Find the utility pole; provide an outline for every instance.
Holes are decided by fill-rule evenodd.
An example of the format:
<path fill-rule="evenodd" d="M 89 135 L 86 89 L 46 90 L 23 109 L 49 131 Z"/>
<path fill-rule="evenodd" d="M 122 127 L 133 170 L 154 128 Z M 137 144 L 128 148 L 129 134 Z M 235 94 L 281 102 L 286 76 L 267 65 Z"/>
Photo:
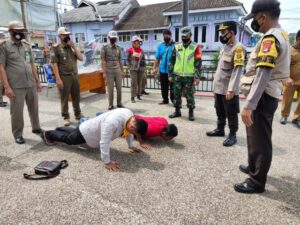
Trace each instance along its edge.
<path fill-rule="evenodd" d="M 25 29 L 26 28 L 27 29 L 26 17 L 25 12 L 25 1 L 27 0 L 20 0 L 21 12 L 23 25 Z"/>
<path fill-rule="evenodd" d="M 188 26 L 189 10 L 189 0 L 182 0 L 182 25 L 183 27 Z"/>

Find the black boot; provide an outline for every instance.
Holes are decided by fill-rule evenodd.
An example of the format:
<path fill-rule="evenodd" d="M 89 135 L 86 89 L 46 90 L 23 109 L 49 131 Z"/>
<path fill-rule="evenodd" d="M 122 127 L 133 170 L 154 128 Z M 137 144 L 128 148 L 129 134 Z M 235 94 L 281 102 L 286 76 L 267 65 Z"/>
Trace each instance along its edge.
<path fill-rule="evenodd" d="M 180 108 L 177 107 L 176 106 L 175 111 L 173 114 L 169 115 L 169 118 L 172 118 L 181 117 L 181 113 Z"/>
<path fill-rule="evenodd" d="M 230 132 L 228 136 L 223 143 L 223 146 L 228 147 L 230 147 L 237 143 L 236 133 L 234 132 Z"/>
<path fill-rule="evenodd" d="M 189 108 L 189 121 L 194 121 L 195 120 L 194 115 L 194 113 L 193 108 Z"/>
<path fill-rule="evenodd" d="M 224 129 L 220 129 L 218 128 L 214 130 L 209 132 L 206 132 L 206 135 L 212 137 L 224 137 L 225 135 Z"/>
<path fill-rule="evenodd" d="M 140 96 L 141 95 L 137 95 L 137 99 L 140 100 L 142 100 Z"/>

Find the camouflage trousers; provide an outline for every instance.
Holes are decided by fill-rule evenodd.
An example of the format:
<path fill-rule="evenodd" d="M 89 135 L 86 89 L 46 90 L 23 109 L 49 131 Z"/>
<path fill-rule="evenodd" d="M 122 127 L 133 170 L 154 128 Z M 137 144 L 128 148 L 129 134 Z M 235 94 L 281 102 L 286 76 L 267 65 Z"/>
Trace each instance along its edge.
<path fill-rule="evenodd" d="M 182 96 L 185 96 L 187 101 L 187 107 L 191 109 L 194 109 L 195 107 L 195 102 L 194 95 L 195 91 L 194 82 L 194 77 L 185 77 L 175 76 L 174 79 L 173 90 L 174 88 L 174 106 L 180 108 L 182 107 Z"/>

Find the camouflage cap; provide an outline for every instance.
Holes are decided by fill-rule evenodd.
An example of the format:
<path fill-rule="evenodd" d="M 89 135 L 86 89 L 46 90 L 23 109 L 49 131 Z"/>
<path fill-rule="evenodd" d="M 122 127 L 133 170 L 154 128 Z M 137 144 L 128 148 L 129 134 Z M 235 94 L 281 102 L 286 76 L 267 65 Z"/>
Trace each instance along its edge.
<path fill-rule="evenodd" d="M 191 33 L 191 28 L 187 26 L 185 28 L 184 26 L 181 30 L 181 36 L 184 36 L 191 35 L 192 31 Z"/>

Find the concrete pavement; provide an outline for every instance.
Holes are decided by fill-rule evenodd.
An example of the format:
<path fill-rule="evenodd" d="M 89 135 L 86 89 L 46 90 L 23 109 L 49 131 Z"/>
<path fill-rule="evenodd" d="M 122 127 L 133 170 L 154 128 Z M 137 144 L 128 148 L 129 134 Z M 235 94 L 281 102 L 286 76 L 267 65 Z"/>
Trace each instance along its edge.
<path fill-rule="evenodd" d="M 216 120 L 212 98 L 197 97 L 196 122 L 189 122 L 187 118 L 188 110 L 183 108 L 183 118 L 168 120 L 179 127 L 179 136 L 168 144 L 158 139 L 151 140 L 152 150 L 137 154 L 128 153 L 125 140 L 120 138 L 112 142 L 111 158 L 118 161 L 121 166 L 120 172 L 110 172 L 105 169 L 100 161 L 99 150 L 86 148 L 86 146 L 68 146 L 61 144 L 49 147 L 44 145 L 39 136 L 32 134 L 28 114 L 25 106 L 25 127 L 24 131 L 25 145 L 15 145 L 11 132 L 9 108 L 0 108 L 0 146 L 0 225 L 31 224 L 126 224 L 157 224 L 162 225 L 189 224 L 267 225 L 300 224 L 300 130 L 291 124 L 279 125 L 280 113 L 278 109 L 274 122 L 273 142 L 274 146 L 273 160 L 269 175 L 265 194 L 247 195 L 236 193 L 232 187 L 235 182 L 242 181 L 247 177 L 238 170 L 239 164 L 247 162 L 247 155 L 245 129 L 241 122 L 238 134 L 238 144 L 230 149 L 222 146 L 223 138 L 207 138 L 205 132 L 215 128 Z M 174 109 L 170 106 L 161 106 L 157 104 L 160 100 L 159 91 L 149 90 L 150 94 L 134 104 L 130 102 L 129 89 L 124 89 L 123 103 L 137 114 L 153 116 L 158 115 L 167 117 Z M 61 124 L 58 91 L 54 88 L 49 90 L 48 98 L 45 90 L 39 96 L 41 126 L 45 129 L 52 129 Z M 67 159 L 70 165 L 56 178 L 44 181 L 31 181 L 23 179 L 23 173 L 30 173 L 41 160 L 62 160 Z M 82 110 L 85 115 L 92 117 L 99 111 L 107 111 L 107 95 L 84 94 L 82 100 Z"/>

